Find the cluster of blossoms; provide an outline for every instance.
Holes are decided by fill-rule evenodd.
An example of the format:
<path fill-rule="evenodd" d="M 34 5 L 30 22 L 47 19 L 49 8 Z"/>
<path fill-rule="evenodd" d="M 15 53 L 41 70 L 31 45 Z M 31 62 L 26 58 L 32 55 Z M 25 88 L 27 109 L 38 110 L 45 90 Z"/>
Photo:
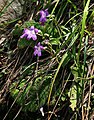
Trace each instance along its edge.
<path fill-rule="evenodd" d="M 20 38 L 27 38 L 25 39 L 30 40 L 32 38 L 34 41 L 37 40 L 37 33 L 38 33 L 41 31 L 39 30 L 33 26 L 31 26 L 30 29 L 25 28 L 23 32 L 23 35 L 20 36 Z M 41 10 L 40 12 L 40 16 L 39 23 L 40 21 L 41 25 L 45 25 L 44 24 L 47 20 L 47 18 L 45 17 L 47 17 L 49 13 L 48 14 L 48 9 L 44 10 Z M 34 53 L 35 57 L 36 55 L 41 56 L 41 52 L 44 48 L 40 43 L 40 41 L 37 45 L 35 45 L 34 49 Z"/>

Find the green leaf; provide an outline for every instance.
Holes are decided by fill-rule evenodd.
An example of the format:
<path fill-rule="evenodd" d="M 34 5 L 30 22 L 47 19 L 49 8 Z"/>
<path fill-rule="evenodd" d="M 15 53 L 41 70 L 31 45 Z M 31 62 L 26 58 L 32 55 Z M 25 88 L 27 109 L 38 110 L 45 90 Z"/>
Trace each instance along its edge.
<path fill-rule="evenodd" d="M 60 45 L 61 44 L 59 38 L 51 38 L 50 43 L 53 45 Z"/>
<path fill-rule="evenodd" d="M 19 39 L 18 43 L 18 47 L 21 49 L 31 45 L 31 47 L 34 47 L 34 43 L 33 40 L 29 39 L 31 40 L 26 40 L 24 37 L 23 39 Z"/>
<path fill-rule="evenodd" d="M 22 28 L 17 25 L 16 27 L 15 25 L 15 28 L 12 33 L 14 37 L 15 36 L 20 36 L 22 33 Z"/>
<path fill-rule="evenodd" d="M 66 99 L 65 95 L 64 97 L 63 95 L 61 98 L 62 101 L 65 101 Z"/>
<path fill-rule="evenodd" d="M 73 112 L 75 108 L 77 103 L 77 93 L 76 86 L 74 85 L 70 88 L 70 92 L 69 90 L 68 95 L 70 98 L 71 105 L 69 106 L 72 108 Z"/>
<path fill-rule="evenodd" d="M 77 78 L 78 76 L 78 68 L 77 67 L 73 67 L 72 65 L 71 69 L 72 73 L 74 76 L 74 78 Z"/>
<path fill-rule="evenodd" d="M 83 37 L 86 24 L 87 14 L 88 16 L 89 8 L 90 0 L 88 0 L 84 9 L 83 17 L 82 22 L 82 27 L 81 34 L 81 38 L 80 39 L 82 39 L 82 37 Z"/>

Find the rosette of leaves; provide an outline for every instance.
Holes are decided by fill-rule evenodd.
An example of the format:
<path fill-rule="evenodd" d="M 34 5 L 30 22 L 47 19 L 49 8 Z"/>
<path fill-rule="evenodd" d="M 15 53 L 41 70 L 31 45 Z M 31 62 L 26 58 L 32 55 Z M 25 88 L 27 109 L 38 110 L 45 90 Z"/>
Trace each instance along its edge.
<path fill-rule="evenodd" d="M 48 97 L 49 92 L 49 88 L 51 83 L 52 74 L 47 74 L 49 75 L 45 75 L 44 77 L 41 76 L 37 77 L 33 82 L 32 80 L 27 82 L 27 80 L 25 79 L 21 79 L 20 82 L 15 81 L 11 86 L 10 89 L 11 96 L 15 99 L 17 100 L 15 101 L 19 104 L 18 105 L 22 106 L 23 110 L 25 111 L 29 110 L 29 111 L 33 112 L 37 110 L 42 106 L 45 105 Z"/>

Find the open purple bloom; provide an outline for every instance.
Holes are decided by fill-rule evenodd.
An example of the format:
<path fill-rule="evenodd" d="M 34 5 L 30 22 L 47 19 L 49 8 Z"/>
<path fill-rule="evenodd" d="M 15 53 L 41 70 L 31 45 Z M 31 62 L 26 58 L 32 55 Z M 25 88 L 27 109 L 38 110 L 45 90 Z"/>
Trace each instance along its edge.
<path fill-rule="evenodd" d="M 37 54 L 40 58 L 41 55 L 41 51 L 45 48 L 40 44 L 40 41 L 37 45 L 37 46 L 34 47 L 34 53 L 35 57 Z"/>
<path fill-rule="evenodd" d="M 29 40 L 32 38 L 34 40 L 38 39 L 37 38 L 36 33 L 40 32 L 39 31 L 38 29 L 33 26 L 31 26 L 30 29 L 25 28 L 23 32 L 23 35 L 19 37 L 22 38 L 27 38 Z"/>
<path fill-rule="evenodd" d="M 40 21 L 43 26 L 44 24 L 47 20 L 46 16 L 47 18 L 48 14 L 49 16 L 48 9 L 44 10 L 41 10 L 40 12 L 40 16 L 41 16 L 39 21 Z"/>

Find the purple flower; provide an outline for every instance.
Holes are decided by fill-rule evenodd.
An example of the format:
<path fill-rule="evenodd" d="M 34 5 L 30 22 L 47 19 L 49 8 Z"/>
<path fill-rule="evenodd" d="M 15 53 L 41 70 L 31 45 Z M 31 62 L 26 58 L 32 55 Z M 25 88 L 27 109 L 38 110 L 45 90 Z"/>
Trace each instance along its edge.
<path fill-rule="evenodd" d="M 49 16 L 48 9 L 44 10 L 41 10 L 40 12 L 40 16 L 41 16 L 39 21 L 40 21 L 43 26 L 44 24 L 47 20 L 46 16 L 47 18 L 48 14 Z"/>
<path fill-rule="evenodd" d="M 37 33 L 41 30 L 39 30 L 33 26 L 31 26 L 30 29 L 25 28 L 23 32 L 23 33 L 22 37 L 21 35 L 20 38 L 24 38 L 24 37 L 28 39 L 29 40 L 32 38 L 34 40 L 38 39 L 37 38 L 36 33 Z"/>
<path fill-rule="evenodd" d="M 37 46 L 34 47 L 34 53 L 35 57 L 37 54 L 40 58 L 41 55 L 41 51 L 45 48 L 40 44 L 40 41 L 37 45 Z"/>

